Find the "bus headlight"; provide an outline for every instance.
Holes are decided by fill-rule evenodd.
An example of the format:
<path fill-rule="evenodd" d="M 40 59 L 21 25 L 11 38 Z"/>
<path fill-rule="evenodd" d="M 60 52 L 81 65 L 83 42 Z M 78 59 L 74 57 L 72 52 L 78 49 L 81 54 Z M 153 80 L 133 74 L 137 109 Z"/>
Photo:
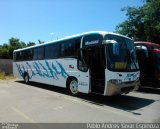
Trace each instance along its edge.
<path fill-rule="evenodd" d="M 111 83 L 117 85 L 122 84 L 122 80 L 118 79 L 112 79 L 108 81 Z"/>

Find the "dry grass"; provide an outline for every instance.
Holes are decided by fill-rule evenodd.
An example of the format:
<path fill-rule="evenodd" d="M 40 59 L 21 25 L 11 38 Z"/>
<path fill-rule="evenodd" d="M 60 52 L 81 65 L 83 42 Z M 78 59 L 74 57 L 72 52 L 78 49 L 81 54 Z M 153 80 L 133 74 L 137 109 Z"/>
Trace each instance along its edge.
<path fill-rule="evenodd" d="M 0 72 L 0 80 L 11 80 L 16 78 L 12 75 L 5 74 L 4 72 Z"/>

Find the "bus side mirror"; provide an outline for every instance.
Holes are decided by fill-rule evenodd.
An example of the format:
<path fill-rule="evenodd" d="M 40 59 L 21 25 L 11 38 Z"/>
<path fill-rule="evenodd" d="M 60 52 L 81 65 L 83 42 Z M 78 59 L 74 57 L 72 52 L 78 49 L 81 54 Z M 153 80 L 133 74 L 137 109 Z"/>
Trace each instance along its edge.
<path fill-rule="evenodd" d="M 112 47 L 113 51 L 114 56 L 115 55 L 119 55 L 119 47 L 118 43 L 114 43 L 116 44 L 113 44 L 113 49 Z"/>
<path fill-rule="evenodd" d="M 108 44 L 114 44 L 118 42 L 114 40 L 113 40 L 105 40 L 105 43 Z"/>
<path fill-rule="evenodd" d="M 80 49 L 78 50 L 78 54 L 77 67 L 78 69 L 83 72 L 87 72 L 88 70 L 86 59 L 86 50 L 84 49 Z"/>
<path fill-rule="evenodd" d="M 119 45 L 117 41 L 113 40 L 106 40 L 105 42 L 106 44 L 110 44 L 112 46 L 112 50 L 114 55 L 119 55 Z"/>

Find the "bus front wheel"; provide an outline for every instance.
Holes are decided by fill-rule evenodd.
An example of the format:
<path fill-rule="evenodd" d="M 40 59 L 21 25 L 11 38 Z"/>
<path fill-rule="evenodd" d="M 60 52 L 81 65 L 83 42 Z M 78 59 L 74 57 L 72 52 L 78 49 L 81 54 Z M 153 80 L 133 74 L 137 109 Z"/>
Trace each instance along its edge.
<path fill-rule="evenodd" d="M 78 93 L 78 83 L 76 79 L 71 79 L 68 83 L 68 88 L 69 92 L 73 95 L 77 95 Z"/>

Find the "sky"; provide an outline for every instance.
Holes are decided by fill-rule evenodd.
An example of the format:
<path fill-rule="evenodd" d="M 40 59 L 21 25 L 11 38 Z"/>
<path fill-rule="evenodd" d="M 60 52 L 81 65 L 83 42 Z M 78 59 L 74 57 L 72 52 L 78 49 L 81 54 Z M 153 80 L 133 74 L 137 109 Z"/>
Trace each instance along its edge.
<path fill-rule="evenodd" d="M 18 38 L 26 43 L 31 42 L 38 43 L 38 40 L 45 41 L 49 41 L 65 37 L 90 31 L 105 31 L 114 32 L 117 25 L 118 25 L 127 19 L 125 12 L 120 11 L 122 8 L 127 6 L 138 7 L 144 5 L 143 0 L 0 0 L 0 46 L 4 43 L 8 43 L 8 40 L 12 37 Z"/>

